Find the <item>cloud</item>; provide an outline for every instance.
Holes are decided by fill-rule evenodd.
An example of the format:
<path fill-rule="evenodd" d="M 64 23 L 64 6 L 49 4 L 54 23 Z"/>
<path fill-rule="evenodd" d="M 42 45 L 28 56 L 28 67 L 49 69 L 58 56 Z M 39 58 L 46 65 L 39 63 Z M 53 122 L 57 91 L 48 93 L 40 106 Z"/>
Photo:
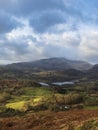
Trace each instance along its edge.
<path fill-rule="evenodd" d="M 41 13 L 41 12 L 49 10 L 56 10 L 54 9 L 60 10 L 64 10 L 65 7 L 64 4 L 63 0 L 48 0 L 50 1 L 42 0 L 28 0 L 30 1 L 24 0 L 2 0 L 4 1 L 0 1 L 0 5 L 1 9 L 3 9 L 12 14 L 18 15 L 21 16 L 19 15 L 24 16 L 26 16 L 34 13 L 37 12 Z"/>
<path fill-rule="evenodd" d="M 58 9 L 59 11 L 59 9 L 62 10 L 65 8 L 65 7 L 62 0 L 48 0 L 50 1 L 42 0 L 32 0 L 26 1 L 28 0 L 22 0 L 20 1 L 18 0 L 19 4 L 21 7 L 22 14 L 23 13 L 28 13 L 26 14 L 30 13 L 35 12 L 33 11 L 39 12 L 43 11 L 52 10 Z"/>
<path fill-rule="evenodd" d="M 0 3 L 0 58 L 2 63 L 5 59 L 7 63 L 10 61 L 29 61 L 38 59 L 42 58 L 55 57 L 65 57 L 71 59 L 86 60 L 92 62 L 98 62 L 98 51 L 97 53 L 98 47 L 98 26 L 98 1 L 96 0 L 61 0 L 47 0 L 49 1 L 43 0 L 1 0 Z"/>
<path fill-rule="evenodd" d="M 70 36 L 70 31 L 69 33 L 53 34 L 47 33 L 38 34 L 33 31 L 27 24 L 25 27 L 21 27 L 16 29 L 11 32 L 6 34 L 5 39 L 2 41 L 1 42 L 0 46 L 1 50 L 4 50 L 3 54 L 1 51 L 0 55 L 2 60 L 2 56 L 3 58 L 11 60 L 28 61 L 41 58 L 56 57 L 64 57 L 62 56 L 70 57 L 72 56 L 73 59 L 76 56 L 73 57 L 73 52 L 72 55 L 71 55 L 72 49 L 79 44 L 77 44 L 79 39 L 78 38 L 76 33 L 74 32 L 73 31 Z M 73 42 L 74 40 L 74 44 Z M 70 56 L 69 55 L 70 52 Z M 57 51 L 58 50 L 60 51 Z"/>
<path fill-rule="evenodd" d="M 50 31 L 49 30 L 49 28 L 52 27 L 57 24 L 65 23 L 66 20 L 63 13 L 61 11 L 55 10 L 53 11 L 48 11 L 47 13 L 47 11 L 43 13 L 42 14 L 35 17 L 36 18 L 31 17 L 30 20 L 30 25 L 38 32 Z"/>
<path fill-rule="evenodd" d="M 11 15 L 3 11 L 0 11 L 0 32 L 1 34 L 4 33 L 8 32 L 17 27 L 18 26 L 20 26 L 20 24 L 16 22 L 14 18 L 11 16 L 9 16 Z"/>
<path fill-rule="evenodd" d="M 80 53 L 80 57 L 83 57 L 81 58 L 89 61 L 92 62 L 97 62 L 98 56 L 98 50 L 97 52 L 98 48 L 98 27 L 94 26 L 93 27 L 90 23 L 90 25 L 81 25 L 79 28 L 81 40 L 79 48 L 79 53 L 80 51 L 79 55 Z"/>
<path fill-rule="evenodd" d="M 74 59 L 81 60 L 79 59 L 86 60 L 87 60 L 91 62 L 97 62 L 98 54 L 97 49 L 98 51 L 98 42 L 97 44 L 98 38 L 98 28 L 96 28 L 96 26 L 87 25 L 83 24 L 78 25 L 78 26 L 77 30 L 70 31 L 70 29 L 66 31 L 59 33 L 41 33 L 39 34 L 32 29 L 27 23 L 26 25 L 15 29 L 5 35 L 5 38 L 1 38 L 0 43 L 0 58 L 1 60 L 6 59 L 13 62 L 14 61 L 31 61 L 42 58 L 57 57 L 65 57 L 70 59 Z"/>
<path fill-rule="evenodd" d="M 10 61 L 14 62 L 17 61 L 17 62 L 22 61 L 30 61 L 35 59 L 39 59 L 39 56 L 41 59 L 41 47 L 38 47 L 37 42 L 36 44 L 38 37 L 36 34 L 33 34 L 33 30 L 29 27 L 28 26 L 27 24 L 24 28 L 23 26 L 13 30 L 11 32 L 7 33 L 6 34 L 4 38 L 3 36 L 3 41 L 1 37 L 0 42 L 0 57 L 1 61 L 7 60 L 7 62 Z"/>

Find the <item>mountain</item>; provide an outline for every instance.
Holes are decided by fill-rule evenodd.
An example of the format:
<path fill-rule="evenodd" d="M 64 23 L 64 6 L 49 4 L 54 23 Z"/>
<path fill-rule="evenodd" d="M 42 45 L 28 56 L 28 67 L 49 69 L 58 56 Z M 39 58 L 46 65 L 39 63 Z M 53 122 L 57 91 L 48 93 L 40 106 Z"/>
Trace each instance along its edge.
<path fill-rule="evenodd" d="M 25 79 L 46 80 L 48 81 L 49 79 L 55 81 L 63 81 L 67 80 L 78 79 L 84 76 L 87 71 L 87 70 L 92 68 L 92 65 L 86 62 L 82 61 L 69 60 L 65 58 L 50 58 L 48 59 L 43 59 L 35 61 L 29 62 L 15 63 L 7 65 L 1 66 L 0 69 L 0 78 L 6 79 Z"/>
<path fill-rule="evenodd" d="M 95 65 L 90 69 L 87 71 L 87 77 L 91 79 L 98 79 L 98 64 Z"/>
<path fill-rule="evenodd" d="M 54 70 L 66 70 L 70 69 L 83 70 L 87 70 L 91 68 L 92 66 L 92 65 L 86 62 L 82 61 L 69 60 L 65 58 L 48 58 L 50 59 L 45 59 L 29 62 L 16 63 L 8 65 L 7 64 L 6 68 L 15 69 L 21 70 L 28 69 L 28 70 L 31 69 L 34 71 L 47 70 L 45 71 Z"/>

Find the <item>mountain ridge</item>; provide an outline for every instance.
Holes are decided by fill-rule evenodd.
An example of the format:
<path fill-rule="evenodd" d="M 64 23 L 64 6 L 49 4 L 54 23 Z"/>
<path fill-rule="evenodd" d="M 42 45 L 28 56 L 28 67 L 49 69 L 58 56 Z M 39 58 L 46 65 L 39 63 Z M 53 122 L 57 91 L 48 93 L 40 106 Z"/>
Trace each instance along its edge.
<path fill-rule="evenodd" d="M 39 69 L 46 70 L 65 70 L 70 69 L 83 70 L 87 70 L 92 68 L 92 64 L 88 63 L 89 62 L 75 60 L 71 60 L 61 57 L 57 57 L 55 58 L 41 59 L 39 60 L 27 62 L 23 62 L 15 63 L 7 65 L 6 66 L 6 67 L 18 69 L 30 69 L 32 68 L 34 70 L 41 70 Z"/>

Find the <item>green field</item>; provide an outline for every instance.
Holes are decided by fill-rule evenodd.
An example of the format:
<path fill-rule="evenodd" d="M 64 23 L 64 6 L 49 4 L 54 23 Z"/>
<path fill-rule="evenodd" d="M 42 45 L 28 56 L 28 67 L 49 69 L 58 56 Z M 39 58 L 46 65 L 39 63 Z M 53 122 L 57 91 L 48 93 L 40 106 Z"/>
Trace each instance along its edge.
<path fill-rule="evenodd" d="M 22 87 L 4 87 L 0 93 L 0 113 L 6 113 L 6 111 L 11 111 L 11 108 L 14 111 L 26 112 L 31 111 L 33 112 L 38 111 L 45 110 L 60 111 L 65 110 L 64 106 L 70 106 L 70 109 L 82 109 L 93 110 L 97 110 L 98 108 L 98 101 L 97 97 L 98 93 L 95 93 L 94 89 L 92 92 L 92 94 L 89 86 L 89 85 L 82 83 L 79 84 L 71 87 L 69 86 L 57 87 L 57 86 L 54 88 L 53 89 L 51 85 L 51 89 L 47 87 L 38 86 L 33 84 L 33 86 L 31 82 L 27 82 L 25 81 Z M 91 94 L 90 95 L 89 92 L 90 91 Z M 14 83 L 13 85 L 15 85 Z M 65 88 L 67 87 L 67 89 Z"/>

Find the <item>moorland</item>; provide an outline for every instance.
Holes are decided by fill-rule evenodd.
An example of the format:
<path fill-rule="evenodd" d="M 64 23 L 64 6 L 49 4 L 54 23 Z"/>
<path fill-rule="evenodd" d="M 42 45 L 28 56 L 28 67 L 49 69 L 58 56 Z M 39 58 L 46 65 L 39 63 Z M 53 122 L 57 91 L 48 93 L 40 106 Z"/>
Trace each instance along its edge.
<path fill-rule="evenodd" d="M 93 65 L 89 63 L 82 61 L 74 61 L 63 58 L 51 58 L 49 59 L 45 59 L 31 62 L 17 63 L 6 65 L 0 66 L 0 130 L 97 130 L 98 128 L 98 65 Z"/>

